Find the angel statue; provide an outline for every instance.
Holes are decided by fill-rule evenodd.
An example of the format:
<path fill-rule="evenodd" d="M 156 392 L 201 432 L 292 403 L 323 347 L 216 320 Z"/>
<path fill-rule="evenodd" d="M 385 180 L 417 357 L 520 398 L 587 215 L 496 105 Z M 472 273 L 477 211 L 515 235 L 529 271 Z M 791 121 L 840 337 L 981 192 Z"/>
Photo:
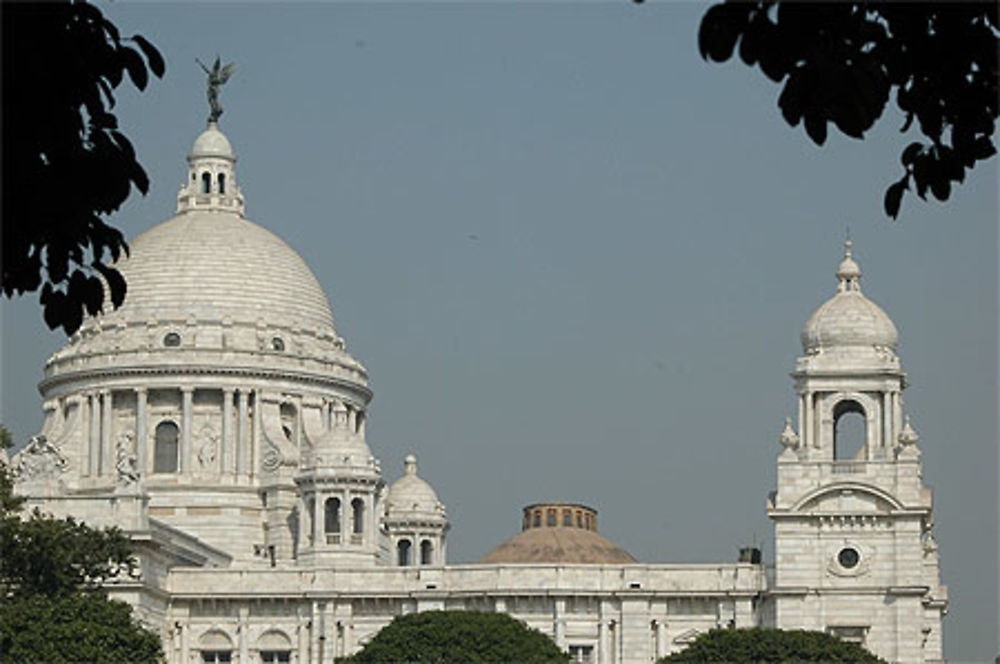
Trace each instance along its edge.
<path fill-rule="evenodd" d="M 219 88 L 228 81 L 235 68 L 235 63 L 230 63 L 224 66 L 221 65 L 220 59 L 218 55 L 211 69 L 210 69 L 196 57 L 196 61 L 208 76 L 207 85 L 208 83 L 207 96 L 210 107 L 209 123 L 215 123 L 222 114 L 224 109 L 219 102 Z"/>

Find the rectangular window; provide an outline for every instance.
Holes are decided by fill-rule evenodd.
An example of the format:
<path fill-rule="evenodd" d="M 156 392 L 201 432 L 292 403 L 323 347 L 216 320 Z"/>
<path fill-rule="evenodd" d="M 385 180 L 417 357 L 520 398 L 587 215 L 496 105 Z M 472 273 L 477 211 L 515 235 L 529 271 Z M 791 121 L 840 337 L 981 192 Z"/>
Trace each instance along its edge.
<path fill-rule="evenodd" d="M 570 661 L 576 664 L 592 664 L 594 660 L 593 656 L 594 648 L 592 645 L 569 645 L 568 652 L 570 656 Z"/>
<path fill-rule="evenodd" d="M 266 664 L 278 663 L 283 664 L 288 664 L 291 660 L 291 654 L 289 650 L 262 650 L 260 653 L 262 662 Z"/>
<path fill-rule="evenodd" d="M 232 660 L 232 650 L 204 650 L 200 652 L 203 664 L 229 664 Z"/>

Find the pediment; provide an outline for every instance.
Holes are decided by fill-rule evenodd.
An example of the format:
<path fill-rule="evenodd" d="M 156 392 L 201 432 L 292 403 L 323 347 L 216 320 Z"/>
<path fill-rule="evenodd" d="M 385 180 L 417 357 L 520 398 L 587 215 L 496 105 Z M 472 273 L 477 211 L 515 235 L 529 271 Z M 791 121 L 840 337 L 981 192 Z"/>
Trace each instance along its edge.
<path fill-rule="evenodd" d="M 798 512 L 841 514 L 887 514 L 901 508 L 901 504 L 891 495 L 873 487 L 857 484 L 825 487 L 806 496 L 797 503 L 793 509 Z"/>

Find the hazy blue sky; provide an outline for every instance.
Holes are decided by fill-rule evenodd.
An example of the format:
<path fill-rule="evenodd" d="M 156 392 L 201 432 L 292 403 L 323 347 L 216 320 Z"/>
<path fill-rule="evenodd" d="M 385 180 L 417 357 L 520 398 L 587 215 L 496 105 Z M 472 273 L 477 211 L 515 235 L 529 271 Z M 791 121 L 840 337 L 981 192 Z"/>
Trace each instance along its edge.
<path fill-rule="evenodd" d="M 946 651 L 951 660 L 991 661 L 997 650 L 997 160 L 977 169 L 946 205 L 906 199 L 899 224 L 881 214 L 882 191 L 899 173 L 902 118 L 892 111 L 863 143 L 834 135 L 823 150 L 783 122 L 775 106 L 779 88 L 742 64 L 708 65 L 697 55 L 696 32 L 703 5 L 655 3 L 638 7 L 622 0 L 595 3 L 101 4 L 126 35 L 139 31 L 160 47 L 169 73 L 141 95 L 122 90 L 117 112 L 153 182 L 149 196 L 134 199 L 112 220 L 130 237 L 173 215 L 188 148 L 205 121 L 204 76 L 193 58 L 235 60 L 239 68 L 222 93 L 222 127 L 234 144 L 249 217 L 278 233 L 304 256 L 324 286 L 348 350 L 370 370 L 374 392 L 368 440 L 390 480 L 401 474 L 403 457 L 412 449 L 450 512 L 450 560 L 473 561 L 519 530 L 521 505 L 544 499 L 579 500 L 600 509 L 601 531 L 643 561 L 729 561 L 754 537 L 770 556 L 772 529 L 765 515 L 783 418 L 796 406 L 790 379 L 802 323 L 832 293 L 846 225 L 851 227 L 866 293 L 885 308 L 901 331 L 900 353 L 911 380 L 904 404 L 921 436 L 925 479 L 935 490 L 936 530 L 952 604 L 945 628 Z M 65 342 L 63 335 L 46 331 L 33 297 L 3 305 L 3 420 L 22 443 L 41 423 L 37 384 L 45 357 Z"/>

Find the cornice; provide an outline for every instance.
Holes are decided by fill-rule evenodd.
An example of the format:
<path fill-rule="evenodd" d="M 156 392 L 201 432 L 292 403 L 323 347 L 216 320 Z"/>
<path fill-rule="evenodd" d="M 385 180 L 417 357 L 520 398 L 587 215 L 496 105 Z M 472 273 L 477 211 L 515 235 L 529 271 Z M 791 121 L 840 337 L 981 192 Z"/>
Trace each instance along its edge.
<path fill-rule="evenodd" d="M 159 376 L 213 376 L 250 378 L 256 380 L 283 380 L 327 387 L 346 388 L 363 396 L 366 403 L 371 400 L 373 393 L 365 384 L 342 378 L 314 373 L 261 367 L 206 365 L 175 365 L 166 364 L 148 367 L 120 367 L 98 368 L 71 372 L 44 378 L 37 387 L 43 394 L 55 388 L 76 382 L 91 382 L 114 378 L 133 378 Z"/>

